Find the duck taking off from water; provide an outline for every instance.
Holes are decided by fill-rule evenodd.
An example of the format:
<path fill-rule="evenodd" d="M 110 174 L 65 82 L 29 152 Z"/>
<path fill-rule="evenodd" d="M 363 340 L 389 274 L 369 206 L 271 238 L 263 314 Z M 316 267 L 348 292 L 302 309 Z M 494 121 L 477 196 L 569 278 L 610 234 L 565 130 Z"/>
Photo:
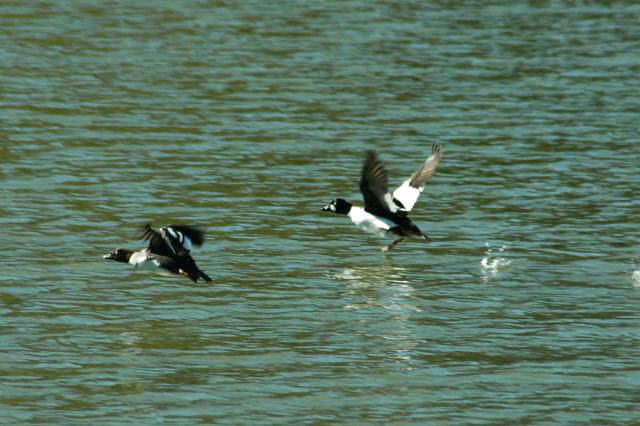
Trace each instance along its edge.
<path fill-rule="evenodd" d="M 130 264 L 137 268 L 159 268 L 165 271 L 186 276 L 195 283 L 201 278 L 206 282 L 211 282 L 211 278 L 201 270 L 197 266 L 190 254 L 191 249 L 193 245 L 201 246 L 204 241 L 204 233 L 196 228 L 184 225 L 172 225 L 155 229 L 148 224 L 144 226 L 142 238 L 149 241 L 148 248 L 137 251 L 128 249 L 118 248 L 102 257 L 106 259 Z"/>
<path fill-rule="evenodd" d="M 377 157 L 375 152 L 371 151 L 367 152 L 361 173 L 360 188 L 364 201 L 364 208 L 358 207 L 343 199 L 339 198 L 334 199 L 321 210 L 347 215 L 355 225 L 368 232 L 382 236 L 390 234 L 396 237 L 392 243 L 382 248 L 382 251 L 387 252 L 391 250 L 406 237 L 415 237 L 428 240 L 427 236 L 409 219 L 408 214 L 414 206 L 426 183 L 434 173 L 442 156 L 442 144 L 434 144 L 430 155 L 417 171 L 407 179 L 392 193 L 388 193 L 388 176 L 383 164 Z"/>

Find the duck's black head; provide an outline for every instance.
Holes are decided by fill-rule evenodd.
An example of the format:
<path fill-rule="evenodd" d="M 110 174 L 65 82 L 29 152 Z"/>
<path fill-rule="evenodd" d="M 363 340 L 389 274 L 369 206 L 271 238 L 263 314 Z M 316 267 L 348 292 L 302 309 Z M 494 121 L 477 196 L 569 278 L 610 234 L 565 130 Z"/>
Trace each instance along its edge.
<path fill-rule="evenodd" d="M 120 262 L 128 263 L 130 258 L 134 251 L 127 249 L 118 248 L 103 256 L 103 258 Z"/>
<path fill-rule="evenodd" d="M 329 204 L 322 208 L 322 211 L 329 211 L 333 212 L 337 214 L 347 214 L 351 211 L 352 204 L 341 198 L 337 198 L 332 200 Z"/>

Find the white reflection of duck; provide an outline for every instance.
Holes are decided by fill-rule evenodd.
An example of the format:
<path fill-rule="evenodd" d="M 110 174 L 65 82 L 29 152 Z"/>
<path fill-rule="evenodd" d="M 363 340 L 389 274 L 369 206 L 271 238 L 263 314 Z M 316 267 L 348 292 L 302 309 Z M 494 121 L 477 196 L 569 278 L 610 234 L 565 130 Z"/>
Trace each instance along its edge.
<path fill-rule="evenodd" d="M 417 313 L 422 312 L 413 302 L 413 294 L 415 290 L 410 284 L 404 268 L 384 264 L 371 267 L 346 267 L 332 278 L 348 282 L 345 298 L 352 302 L 345 305 L 345 309 L 356 311 L 378 310 L 381 315 L 356 315 L 359 320 L 353 322 L 354 334 L 363 335 L 368 339 L 373 339 L 372 350 L 385 356 L 402 370 L 413 370 L 413 355 L 423 339 L 419 338 L 419 328 L 412 319 Z"/>
<path fill-rule="evenodd" d="M 362 296 L 366 298 L 364 303 L 349 304 L 344 308 L 351 309 L 362 309 L 370 307 L 381 307 L 401 312 L 413 311 L 420 312 L 421 310 L 411 303 L 407 303 L 414 291 L 405 274 L 405 268 L 386 265 L 381 265 L 370 267 L 346 267 L 339 273 L 334 275 L 333 278 L 348 281 L 349 295 L 355 297 Z"/>

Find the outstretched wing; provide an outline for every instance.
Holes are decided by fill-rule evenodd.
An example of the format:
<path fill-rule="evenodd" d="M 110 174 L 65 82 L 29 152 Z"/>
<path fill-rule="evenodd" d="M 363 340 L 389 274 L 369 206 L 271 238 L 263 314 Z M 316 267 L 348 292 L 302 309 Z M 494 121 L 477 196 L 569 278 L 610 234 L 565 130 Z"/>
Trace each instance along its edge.
<path fill-rule="evenodd" d="M 442 156 L 442 144 L 434 144 L 432 148 L 432 153 L 423 164 L 414 174 L 402 183 L 393 193 L 393 202 L 402 210 L 408 212 L 412 210 L 420 194 L 423 190 L 425 184 L 434 173 Z"/>
<path fill-rule="evenodd" d="M 204 242 L 204 232 L 197 228 L 185 225 L 171 225 L 160 229 L 168 233 L 173 238 L 184 247 L 187 251 L 191 251 L 192 245 L 201 246 Z"/>
<path fill-rule="evenodd" d="M 393 204 L 391 196 L 388 192 L 388 177 L 386 171 L 382 162 L 377 159 L 375 152 L 368 151 L 363 165 L 360 183 L 360 189 L 363 195 L 364 201 L 364 207 L 367 212 L 385 217 L 394 213 L 397 211 L 397 207 Z"/>
<path fill-rule="evenodd" d="M 172 245 L 169 239 L 164 237 L 166 236 L 159 230 L 153 228 L 148 224 L 146 224 L 143 229 L 142 239 L 150 241 L 149 242 L 148 250 L 152 253 L 158 255 L 171 257 L 175 256 L 177 252 Z"/>
<path fill-rule="evenodd" d="M 200 230 L 194 227 L 183 225 L 172 225 L 155 229 L 148 224 L 144 226 L 143 234 L 143 238 L 149 241 L 149 250 L 153 253 L 161 255 L 174 256 L 181 251 L 189 252 L 193 245 L 201 246 L 204 241 L 204 233 Z"/>

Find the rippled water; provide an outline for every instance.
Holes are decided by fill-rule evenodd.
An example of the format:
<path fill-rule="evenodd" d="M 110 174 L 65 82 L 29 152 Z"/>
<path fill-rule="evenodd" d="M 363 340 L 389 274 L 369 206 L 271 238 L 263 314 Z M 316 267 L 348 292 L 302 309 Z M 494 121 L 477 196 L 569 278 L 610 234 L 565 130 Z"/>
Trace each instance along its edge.
<path fill-rule="evenodd" d="M 640 72 L 637 50 L 640 7 L 634 2 L 522 2 L 504 7 L 503 2 L 335 2 L 45 2 L 3 2 L 0 6 L 0 186 L 3 259 L 0 265 L 0 406 L 6 423 L 111 424 L 419 423 L 630 424 L 637 421 L 640 265 L 638 249 L 638 123 Z M 432 142 L 445 143 L 444 159 L 411 216 L 433 242 L 405 241 L 386 257 L 378 249 L 387 242 L 362 233 L 344 218 L 320 212 L 321 207 L 337 195 L 361 203 L 357 185 L 364 150 L 376 149 L 387 163 L 392 185 L 401 183 L 429 153 Z M 115 247 L 138 248 L 141 224 L 196 223 L 207 230 L 207 243 L 193 255 L 214 282 L 196 285 L 183 278 L 140 273 L 100 257 Z"/>

